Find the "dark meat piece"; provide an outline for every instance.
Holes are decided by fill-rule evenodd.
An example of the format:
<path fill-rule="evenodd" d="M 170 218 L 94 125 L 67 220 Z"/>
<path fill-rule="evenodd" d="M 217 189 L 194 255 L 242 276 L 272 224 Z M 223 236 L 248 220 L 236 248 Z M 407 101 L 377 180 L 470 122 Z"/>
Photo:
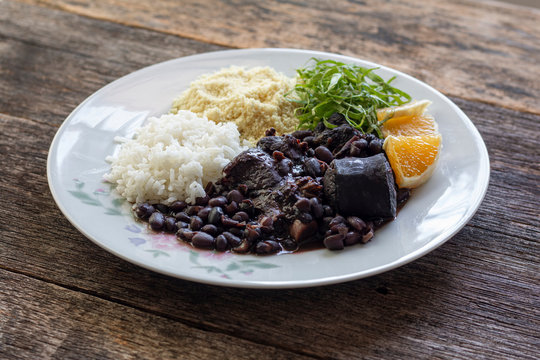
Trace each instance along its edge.
<path fill-rule="evenodd" d="M 324 176 L 324 187 L 326 196 L 341 215 L 353 215 L 368 218 L 394 218 L 396 214 L 396 192 L 393 174 L 390 166 L 383 154 L 379 154 L 374 156 L 365 158 L 346 158 L 334 160 Z"/>
<path fill-rule="evenodd" d="M 237 155 L 223 170 L 225 175 L 224 182 L 234 184 L 245 184 L 249 190 L 268 188 L 272 187 L 278 183 L 282 178 L 278 173 L 274 165 L 274 161 L 271 156 L 257 148 L 251 148 Z"/>
<path fill-rule="evenodd" d="M 257 145 L 260 148 L 264 151 L 269 154 L 273 154 L 274 151 L 278 151 L 282 153 L 287 157 L 293 160 L 299 160 L 302 156 L 302 152 L 299 145 L 298 140 L 294 137 L 290 135 L 286 135 L 282 136 L 267 136 L 260 139 Z"/>
<path fill-rule="evenodd" d="M 325 146 L 333 152 L 335 151 L 339 151 L 343 146 L 346 143 L 355 135 L 360 134 L 356 129 L 347 124 L 343 124 L 333 129 L 326 129 L 320 132 L 315 138 L 315 142 L 317 145 L 321 145 Z"/>
<path fill-rule="evenodd" d="M 253 201 L 254 207 L 258 213 L 274 218 L 281 216 L 291 217 L 294 212 L 294 203 L 297 201 L 298 185 L 294 178 L 286 178 L 281 183 L 271 188 L 258 190 L 251 193 Z M 306 185 L 303 182 L 302 185 Z"/>
<path fill-rule="evenodd" d="M 340 125 L 347 124 L 347 123 L 346 119 L 344 115 L 339 113 L 333 113 L 328 119 L 327 121 L 332 124 L 336 125 Z"/>

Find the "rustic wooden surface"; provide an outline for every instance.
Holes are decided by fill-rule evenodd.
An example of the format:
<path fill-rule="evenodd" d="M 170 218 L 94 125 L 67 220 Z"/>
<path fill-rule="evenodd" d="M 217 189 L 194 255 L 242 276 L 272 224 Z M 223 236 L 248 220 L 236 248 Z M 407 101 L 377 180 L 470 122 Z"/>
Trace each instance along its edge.
<path fill-rule="evenodd" d="M 540 99 L 540 11 L 491 2 L 400 1 L 392 2 L 319 1 L 315 2 L 185 1 L 180 9 L 173 0 L 157 2 L 130 1 L 0 0 L 0 201 L 0 359 L 102 359 L 225 358 L 288 359 L 292 358 L 379 359 L 413 358 L 488 359 L 538 359 L 540 340 L 539 181 Z M 45 172 L 48 148 L 57 129 L 70 111 L 90 94 L 116 78 L 144 66 L 180 56 L 221 49 L 252 46 L 297 47 L 338 52 L 379 62 L 405 71 L 439 88 L 467 113 L 484 137 L 491 158 L 491 179 L 486 198 L 471 222 L 443 246 L 411 264 L 371 278 L 330 286 L 305 289 L 264 291 L 215 287 L 170 278 L 140 268 L 110 255 L 89 241 L 64 219 L 49 193 Z"/>

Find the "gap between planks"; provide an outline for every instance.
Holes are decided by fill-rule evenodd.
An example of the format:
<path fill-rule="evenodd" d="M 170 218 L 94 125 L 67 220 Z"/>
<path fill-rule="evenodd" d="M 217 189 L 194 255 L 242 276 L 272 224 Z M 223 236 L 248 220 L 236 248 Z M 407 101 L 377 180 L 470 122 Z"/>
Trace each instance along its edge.
<path fill-rule="evenodd" d="M 188 327 L 210 333 L 226 335 L 244 340 L 244 341 L 279 349 L 285 352 L 289 352 L 301 356 L 316 359 L 325 359 L 327 358 L 314 355 L 316 354 L 302 352 L 295 349 L 284 347 L 279 343 L 276 344 L 259 340 L 255 342 L 251 339 L 244 337 L 238 335 L 240 334 L 228 333 L 221 330 L 217 327 L 213 327 L 208 324 L 194 322 L 187 319 L 173 316 L 168 314 L 143 307 L 137 306 L 133 303 L 99 293 L 95 291 L 61 283 L 56 281 L 27 272 L 7 267 L 0 264 L 0 269 L 11 273 L 20 275 L 48 284 L 56 286 L 65 290 L 83 294 L 115 304 L 123 306 L 158 317 L 179 323 Z"/>
<path fill-rule="evenodd" d="M 359 57 L 366 57 L 375 62 L 391 66 L 410 74 L 450 95 L 529 113 L 540 114 L 540 108 L 534 95 L 539 92 L 538 85 L 529 76 L 539 65 L 534 60 L 540 38 L 533 23 L 540 16 L 540 11 L 526 11 L 519 7 L 507 8 L 487 3 L 464 2 L 447 4 L 414 0 L 403 0 L 390 4 L 367 1 L 359 5 L 340 0 L 329 7 L 326 3 L 312 2 L 254 4 L 248 1 L 240 1 L 234 4 L 186 1 L 181 9 L 172 0 L 166 0 L 152 7 L 140 0 L 130 1 L 116 0 L 106 3 L 93 2 L 84 6 L 65 0 L 20 0 L 28 3 L 83 16 L 89 18 L 186 38 L 210 44 L 218 44 L 231 48 L 288 47 L 310 48 Z M 400 59 L 399 63 L 390 63 L 388 59 Z M 401 10 L 402 16 L 392 15 Z M 294 31 L 295 37 L 288 36 Z"/>

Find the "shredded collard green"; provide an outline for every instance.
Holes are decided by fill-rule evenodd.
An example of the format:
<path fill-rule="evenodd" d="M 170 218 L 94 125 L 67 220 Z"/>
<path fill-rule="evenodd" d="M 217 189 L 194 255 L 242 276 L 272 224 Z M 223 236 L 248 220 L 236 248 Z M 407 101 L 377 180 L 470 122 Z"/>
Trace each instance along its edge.
<path fill-rule="evenodd" d="M 288 100 L 297 103 L 296 115 L 299 120 L 299 129 L 314 129 L 321 120 L 327 128 L 332 128 L 336 126 L 326 121 L 335 112 L 343 114 L 350 125 L 359 130 L 366 133 L 375 133 L 381 138 L 380 124 L 377 119 L 376 109 L 405 104 L 411 100 L 410 95 L 390 85 L 395 77 L 385 81 L 373 71 L 379 68 L 366 68 L 352 64 L 347 64 L 331 60 L 321 60 L 313 58 L 310 61 L 315 63 L 297 70 L 297 85 L 285 96 Z"/>

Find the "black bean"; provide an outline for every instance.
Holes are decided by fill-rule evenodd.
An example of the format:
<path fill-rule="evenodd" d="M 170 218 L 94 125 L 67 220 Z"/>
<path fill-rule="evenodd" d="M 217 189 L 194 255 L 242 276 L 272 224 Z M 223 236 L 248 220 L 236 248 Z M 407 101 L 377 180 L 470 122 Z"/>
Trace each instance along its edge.
<path fill-rule="evenodd" d="M 225 251 L 228 247 L 229 245 L 227 240 L 225 236 L 223 235 L 218 235 L 215 239 L 215 246 L 216 250 L 221 251 Z"/>
<path fill-rule="evenodd" d="M 190 242 L 196 233 L 188 229 L 182 228 L 178 230 L 176 235 L 182 240 L 188 242 Z"/>
<path fill-rule="evenodd" d="M 201 228 L 201 232 L 202 231 L 209 234 L 213 236 L 217 235 L 217 227 L 214 225 L 210 224 L 206 224 Z"/>
<path fill-rule="evenodd" d="M 311 209 L 311 204 L 309 199 L 305 198 L 300 198 L 294 205 L 299 211 L 304 212 L 309 212 Z"/>
<path fill-rule="evenodd" d="M 196 215 L 203 207 L 204 206 L 195 205 L 191 205 L 186 208 L 185 212 L 190 216 Z"/>
<path fill-rule="evenodd" d="M 240 191 L 235 189 L 228 192 L 227 197 L 228 201 L 231 202 L 236 202 L 237 204 L 241 202 L 244 198 L 244 197 Z"/>
<path fill-rule="evenodd" d="M 227 240 L 231 247 L 236 247 L 240 245 L 242 241 L 239 237 L 235 235 L 230 232 L 223 232 L 223 234 L 222 234 Z"/>
<path fill-rule="evenodd" d="M 246 212 L 240 211 L 239 210 L 232 218 L 232 219 L 240 222 L 247 221 L 249 220 L 249 216 Z"/>
<path fill-rule="evenodd" d="M 177 214 L 176 212 L 175 218 L 180 221 L 186 222 L 190 222 L 190 217 L 184 212 L 178 212 Z"/>
<path fill-rule="evenodd" d="M 236 236 L 241 237 L 243 236 L 243 230 L 237 227 L 232 227 L 227 229 L 228 231 L 229 232 Z"/>
<path fill-rule="evenodd" d="M 180 200 L 173 202 L 170 206 L 170 210 L 175 213 L 181 212 L 182 211 L 187 207 L 187 203 L 185 201 L 181 201 Z"/>
<path fill-rule="evenodd" d="M 294 137 L 301 140 L 308 136 L 312 136 L 313 134 L 314 133 L 310 130 L 297 130 L 290 134 Z"/>
<path fill-rule="evenodd" d="M 261 232 L 259 228 L 253 228 L 249 227 L 245 229 L 244 234 L 245 238 L 252 243 L 256 240 L 261 236 Z"/>
<path fill-rule="evenodd" d="M 280 245 L 275 241 L 269 240 L 267 241 L 259 242 L 256 246 L 255 250 L 257 254 L 269 254 L 277 252 L 281 249 Z"/>
<path fill-rule="evenodd" d="M 315 137 L 313 136 L 308 136 L 304 138 L 303 141 L 307 143 L 312 148 L 315 143 Z"/>
<path fill-rule="evenodd" d="M 214 247 L 215 240 L 213 236 L 207 233 L 203 232 L 199 232 L 194 235 L 192 239 L 192 243 L 195 247 L 200 248 L 209 249 L 213 249 Z"/>
<path fill-rule="evenodd" d="M 164 215 L 160 212 L 155 211 L 150 217 L 149 220 L 149 224 L 152 229 L 157 231 L 162 229 L 164 225 L 165 221 L 165 219 Z"/>
<path fill-rule="evenodd" d="M 315 152 L 315 156 L 320 160 L 326 162 L 328 165 L 332 162 L 334 158 L 331 151 L 326 147 L 324 146 L 319 146 L 313 151 Z"/>
<path fill-rule="evenodd" d="M 315 178 L 322 175 L 321 167 L 319 161 L 315 158 L 308 158 L 304 163 L 305 170 L 307 174 Z"/>
<path fill-rule="evenodd" d="M 331 250 L 341 250 L 344 248 L 344 244 L 343 239 L 344 241 L 344 235 L 340 234 L 333 234 L 335 235 L 331 235 L 324 238 L 323 243 L 325 247 Z"/>
<path fill-rule="evenodd" d="M 202 219 L 201 218 L 197 216 L 193 216 L 192 218 L 191 216 L 190 226 L 191 230 L 195 231 L 200 230 L 204 223 Z"/>
<path fill-rule="evenodd" d="M 207 195 L 206 195 L 202 197 L 196 197 L 195 201 L 196 205 L 202 206 L 206 206 L 208 203 L 210 199 L 211 198 Z"/>
<path fill-rule="evenodd" d="M 187 228 L 189 225 L 189 223 L 187 222 L 181 221 L 177 221 L 176 223 L 177 229 Z"/>
<path fill-rule="evenodd" d="M 208 195 L 210 197 L 215 193 L 216 189 L 216 187 L 214 183 L 212 182 L 210 182 L 205 186 L 205 190 L 204 188 L 206 195 Z"/>
<path fill-rule="evenodd" d="M 207 221 L 208 217 L 209 214 L 212 208 L 208 206 L 203 208 L 197 213 L 197 216 L 201 218 L 203 221 Z"/>
<path fill-rule="evenodd" d="M 233 215 L 238 211 L 238 206 L 237 202 L 233 201 L 232 201 L 227 205 L 225 207 L 225 211 L 227 214 L 232 216 Z"/>
<path fill-rule="evenodd" d="M 329 227 L 333 234 L 338 233 L 345 236 L 349 231 L 349 229 L 345 224 L 341 223 Z"/>
<path fill-rule="evenodd" d="M 344 242 L 345 246 L 349 246 L 357 243 L 361 241 L 362 237 L 359 233 L 355 232 L 348 232 L 345 236 Z"/>
<path fill-rule="evenodd" d="M 315 153 L 313 149 L 311 148 L 309 148 L 306 152 L 306 156 L 311 157 L 315 156 Z"/>
<path fill-rule="evenodd" d="M 381 153 L 382 151 L 383 141 L 380 139 L 373 139 L 369 144 L 369 148 L 371 155 L 375 155 Z"/>
<path fill-rule="evenodd" d="M 298 246 L 298 244 L 292 239 L 289 238 L 282 241 L 281 240 L 281 245 L 285 251 L 293 251 L 297 250 Z"/>
<path fill-rule="evenodd" d="M 262 218 L 260 222 L 261 226 L 267 228 L 272 228 L 273 224 L 273 219 L 271 217 L 267 216 L 266 216 Z"/>
<path fill-rule="evenodd" d="M 209 200 L 208 204 L 213 207 L 215 207 L 219 206 L 219 207 L 223 206 L 227 204 L 227 198 L 224 196 L 219 196 Z"/>
<path fill-rule="evenodd" d="M 281 250 L 281 246 L 277 241 L 273 240 L 268 240 L 264 242 L 271 245 L 272 245 L 272 251 L 279 251 Z"/>
<path fill-rule="evenodd" d="M 318 219 L 322 218 L 324 214 L 324 210 L 323 207 L 318 198 L 315 197 L 310 199 L 311 207 L 311 211 L 314 217 L 314 218 Z"/>
<path fill-rule="evenodd" d="M 333 218 L 331 222 L 329 223 L 329 227 L 331 228 L 335 225 L 343 223 L 345 223 L 345 218 L 339 215 L 337 215 L 337 216 Z"/>
<path fill-rule="evenodd" d="M 228 217 L 223 215 L 221 218 L 221 222 L 224 227 L 234 227 L 238 226 L 239 222 Z"/>
<path fill-rule="evenodd" d="M 334 211 L 332 207 L 328 205 L 323 205 L 324 215 L 329 217 L 334 215 Z"/>
<path fill-rule="evenodd" d="M 364 244 L 368 242 L 368 241 L 372 239 L 373 235 L 374 235 L 373 230 L 371 230 L 362 236 L 362 240 L 361 240 Z"/>
<path fill-rule="evenodd" d="M 297 217 L 301 222 L 305 224 L 309 223 L 314 220 L 313 219 L 312 215 L 308 213 L 300 213 Z"/>
<path fill-rule="evenodd" d="M 142 203 L 137 206 L 135 212 L 137 216 L 141 219 L 147 219 L 156 211 L 154 207 L 151 205 L 147 203 Z"/>
<path fill-rule="evenodd" d="M 164 214 L 167 214 L 169 211 L 169 207 L 167 205 L 161 204 L 157 204 L 153 206 L 159 211 Z"/>
<path fill-rule="evenodd" d="M 272 127 L 268 129 L 265 132 L 265 136 L 275 136 L 276 132 L 276 129 Z"/>
<path fill-rule="evenodd" d="M 354 145 L 351 145 L 350 152 L 350 156 L 355 157 L 362 157 L 362 150 Z"/>
<path fill-rule="evenodd" d="M 374 134 L 370 133 L 365 135 L 366 136 L 366 140 L 369 142 L 371 142 L 373 140 L 377 139 L 377 138 Z"/>
<path fill-rule="evenodd" d="M 255 248 L 255 252 L 258 254 L 267 254 L 271 253 L 272 248 L 270 244 L 268 244 L 265 242 L 258 242 Z"/>
<path fill-rule="evenodd" d="M 353 142 L 352 145 L 360 150 L 364 150 L 368 148 L 368 144 L 369 144 L 367 140 L 365 139 L 360 139 L 358 140 Z"/>
<path fill-rule="evenodd" d="M 165 218 L 164 226 L 165 224 L 165 229 L 167 232 L 174 233 L 178 230 L 178 228 L 176 224 L 176 220 L 174 217 L 168 216 Z"/>
<path fill-rule="evenodd" d="M 347 221 L 352 228 L 353 228 L 360 233 L 363 233 L 366 228 L 366 223 L 361 219 L 355 216 L 349 216 L 348 218 L 347 216 Z"/>
<path fill-rule="evenodd" d="M 220 207 L 213 207 L 210 211 L 208 215 L 208 223 L 216 225 L 220 223 L 222 215 L 224 215 L 223 209 Z"/>

